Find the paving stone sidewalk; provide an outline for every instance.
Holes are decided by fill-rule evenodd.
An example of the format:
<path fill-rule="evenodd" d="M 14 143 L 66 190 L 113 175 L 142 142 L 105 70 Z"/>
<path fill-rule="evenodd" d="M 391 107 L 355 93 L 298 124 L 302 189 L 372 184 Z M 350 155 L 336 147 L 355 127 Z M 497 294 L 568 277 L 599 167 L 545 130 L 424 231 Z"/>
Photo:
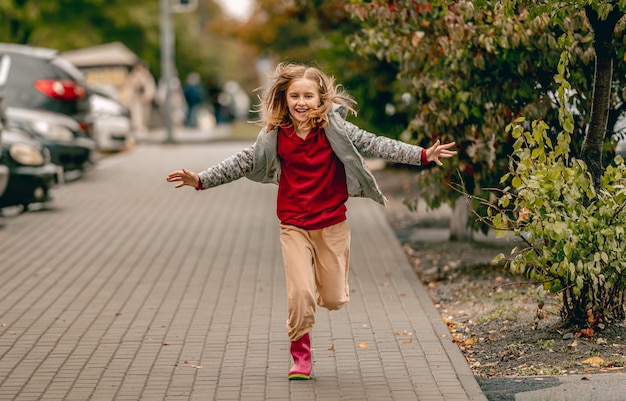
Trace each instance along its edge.
<path fill-rule="evenodd" d="M 200 193 L 188 188 L 175 190 L 164 178 L 171 170 L 183 167 L 198 171 L 240 150 L 248 143 L 223 141 L 193 144 L 139 145 L 131 151 L 103 159 L 82 179 L 59 188 L 52 208 L 7 218 L 0 232 L 0 400 L 85 400 L 358 400 L 485 401 L 486 399 L 419 280 L 415 276 L 379 205 L 364 199 L 351 199 L 348 206 L 352 231 L 351 300 L 344 309 L 332 313 L 320 308 L 312 335 L 315 380 L 290 382 L 285 377 L 290 364 L 286 331 L 286 294 L 275 213 L 276 187 L 242 180 Z"/>

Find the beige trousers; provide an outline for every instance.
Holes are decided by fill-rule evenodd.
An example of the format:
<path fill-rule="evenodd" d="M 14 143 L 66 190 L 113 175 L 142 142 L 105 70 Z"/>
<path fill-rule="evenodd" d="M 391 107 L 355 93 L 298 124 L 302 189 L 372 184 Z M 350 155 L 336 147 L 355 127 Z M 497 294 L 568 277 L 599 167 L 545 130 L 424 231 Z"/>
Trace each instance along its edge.
<path fill-rule="evenodd" d="M 280 225 L 280 237 L 283 259 L 285 267 L 288 301 L 288 318 L 286 326 L 290 341 L 296 341 L 311 330 L 315 322 L 315 316 L 316 304 L 331 310 L 340 309 L 349 299 L 348 277 L 350 254 L 350 229 L 346 221 L 318 230 L 305 230 L 292 226 Z"/>

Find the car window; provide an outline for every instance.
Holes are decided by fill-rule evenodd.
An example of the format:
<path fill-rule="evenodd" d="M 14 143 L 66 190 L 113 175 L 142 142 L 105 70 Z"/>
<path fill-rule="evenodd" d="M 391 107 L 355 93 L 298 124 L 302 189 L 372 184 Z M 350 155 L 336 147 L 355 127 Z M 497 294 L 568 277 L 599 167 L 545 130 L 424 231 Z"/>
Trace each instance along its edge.
<path fill-rule="evenodd" d="M 9 63 L 9 70 L 6 81 L 0 87 L 6 98 L 7 104 L 20 106 L 24 104 L 30 104 L 35 99 L 41 97 L 34 87 L 35 81 L 39 79 L 72 79 L 69 75 L 65 73 L 58 68 L 53 66 L 44 59 L 34 58 L 19 54 L 7 54 L 3 56 L 10 59 Z"/>
<path fill-rule="evenodd" d="M 70 78 L 74 80 L 82 83 L 84 81 L 84 77 L 82 73 L 72 64 L 68 61 L 60 57 L 52 59 L 51 64 L 59 68 L 63 74 L 66 74 Z"/>

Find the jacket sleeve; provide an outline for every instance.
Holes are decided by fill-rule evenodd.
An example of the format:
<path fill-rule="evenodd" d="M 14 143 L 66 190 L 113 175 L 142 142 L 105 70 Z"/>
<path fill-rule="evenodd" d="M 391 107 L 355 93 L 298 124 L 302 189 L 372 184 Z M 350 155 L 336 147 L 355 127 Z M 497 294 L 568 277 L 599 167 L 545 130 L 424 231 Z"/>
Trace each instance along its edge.
<path fill-rule="evenodd" d="M 206 189 L 231 182 L 243 177 L 252 171 L 254 158 L 254 146 L 242 150 L 234 155 L 229 157 L 218 164 L 208 168 L 207 170 L 198 173 L 201 183 L 201 188 Z"/>
<path fill-rule="evenodd" d="M 405 164 L 416 165 L 422 165 L 422 152 L 424 149 L 420 146 L 408 144 L 398 140 L 382 136 L 378 136 L 362 129 L 346 120 L 345 125 L 346 133 L 359 153 L 363 156 L 368 157 L 380 158 L 388 161 Z"/>

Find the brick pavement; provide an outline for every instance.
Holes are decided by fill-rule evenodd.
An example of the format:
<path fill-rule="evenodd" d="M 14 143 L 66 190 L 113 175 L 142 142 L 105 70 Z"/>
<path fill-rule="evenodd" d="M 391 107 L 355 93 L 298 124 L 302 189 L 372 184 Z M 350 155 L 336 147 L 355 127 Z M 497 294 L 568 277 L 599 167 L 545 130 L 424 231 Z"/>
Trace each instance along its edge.
<path fill-rule="evenodd" d="M 312 335 L 315 380 L 290 382 L 285 378 L 290 362 L 285 325 L 286 299 L 275 212 L 275 187 L 242 180 L 200 193 L 187 188 L 176 190 L 164 178 L 174 168 L 202 169 L 248 145 L 241 142 L 217 142 L 191 145 L 147 145 L 104 159 L 82 179 L 59 188 L 52 208 L 8 218 L 0 232 L 0 400 L 134 400 L 420 400 L 427 401 L 486 400 L 425 291 L 409 265 L 378 204 L 357 198 L 349 201 L 349 219 L 352 230 L 351 302 L 343 309 L 332 313 L 320 308 Z"/>

